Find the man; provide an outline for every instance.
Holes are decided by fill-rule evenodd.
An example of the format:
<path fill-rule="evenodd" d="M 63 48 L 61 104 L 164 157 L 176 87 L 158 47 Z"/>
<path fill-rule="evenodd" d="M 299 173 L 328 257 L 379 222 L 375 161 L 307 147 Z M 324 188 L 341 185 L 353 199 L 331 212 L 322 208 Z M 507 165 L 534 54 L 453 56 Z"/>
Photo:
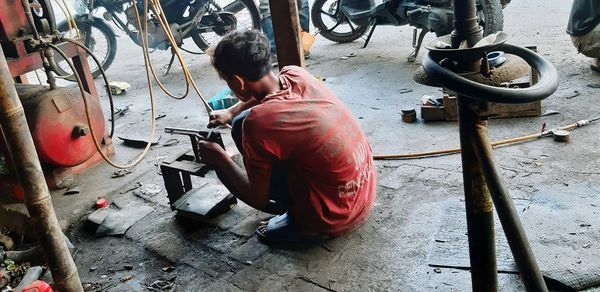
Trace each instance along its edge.
<path fill-rule="evenodd" d="M 574 0 L 572 5 L 571 12 L 567 29 L 567 33 L 571 35 L 571 39 L 578 51 L 588 57 L 594 58 L 594 62 L 590 66 L 593 71 L 600 72 L 600 0 Z"/>
<path fill-rule="evenodd" d="M 285 66 L 278 77 L 271 69 L 269 44 L 267 38 L 258 31 L 235 31 L 223 38 L 213 51 L 212 62 L 217 72 L 241 101 L 230 109 L 214 112 L 210 116 L 210 127 L 226 124 L 236 115 L 232 123 L 232 136 L 244 160 L 245 170 L 237 166 L 226 152 L 214 143 L 202 141 L 199 147 L 200 155 L 206 158 L 205 162 L 214 166 L 220 179 L 236 197 L 258 210 L 279 215 L 261 224 L 256 232 L 262 241 L 282 248 L 300 248 L 319 243 L 328 238 L 349 232 L 366 220 L 375 197 L 376 179 L 376 170 L 373 164 L 370 146 L 348 108 L 319 81 L 302 68 L 294 66 Z"/>
<path fill-rule="evenodd" d="M 259 10 L 261 17 L 261 29 L 266 35 L 269 40 L 271 51 L 272 56 L 271 60 L 274 66 L 277 65 L 276 46 L 274 36 L 272 20 L 269 4 L 269 0 L 259 0 Z M 310 18 L 309 5 L 308 0 L 297 0 L 299 20 L 301 29 L 305 32 L 309 33 L 309 16 Z M 310 52 L 306 50 L 305 54 L 305 58 L 308 58 L 310 56 Z"/>

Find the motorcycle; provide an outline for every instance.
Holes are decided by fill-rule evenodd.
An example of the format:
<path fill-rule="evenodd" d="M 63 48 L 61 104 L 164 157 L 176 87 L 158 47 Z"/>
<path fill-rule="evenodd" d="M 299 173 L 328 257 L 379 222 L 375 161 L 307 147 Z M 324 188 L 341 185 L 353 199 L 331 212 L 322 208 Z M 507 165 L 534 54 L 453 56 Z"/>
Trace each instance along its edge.
<path fill-rule="evenodd" d="M 73 3 L 76 14 L 74 18 L 82 43 L 92 51 L 99 59 L 103 69 L 107 70 L 114 60 L 117 50 L 116 34 L 108 22 L 113 22 L 115 26 L 126 34 L 135 43 L 141 46 L 143 33 L 139 32 L 136 13 L 143 23 L 144 13 L 148 13 L 146 36 L 148 48 L 166 50 L 171 46 L 153 10 L 143 12 L 143 0 L 136 0 L 136 5 L 130 0 L 88 0 L 74 0 Z M 160 2 L 169 26 L 179 48 L 183 45 L 183 40 L 191 37 L 196 46 L 203 51 L 216 44 L 222 36 L 233 30 L 240 29 L 260 28 L 260 17 L 258 8 L 252 0 L 161 0 Z M 74 81 L 75 79 L 70 69 L 64 60 L 58 60 L 57 73 L 66 79 Z M 63 36 L 70 37 L 77 35 L 73 28 L 66 20 L 56 26 Z M 94 78 L 100 75 L 100 69 L 90 60 L 91 71 Z M 102 18 L 94 16 L 94 12 L 103 7 L 105 11 Z"/>
<path fill-rule="evenodd" d="M 322 36 L 331 41 L 342 43 L 350 42 L 360 38 L 371 28 L 364 44 L 363 48 L 367 46 L 376 27 L 380 25 L 391 25 L 396 26 L 409 25 L 414 27 L 412 43 L 414 50 L 408 57 L 408 61 L 415 62 L 425 35 L 429 32 L 434 32 L 438 37 L 452 32 L 454 16 L 452 0 L 384 0 L 376 5 L 374 0 L 315 0 L 311 10 L 311 17 L 314 25 Z M 477 0 L 476 2 L 478 20 L 484 32 L 484 36 L 502 30 L 503 26 L 503 17 L 502 10 L 511 0 Z M 421 28 L 421 33 L 417 36 L 417 30 Z"/>

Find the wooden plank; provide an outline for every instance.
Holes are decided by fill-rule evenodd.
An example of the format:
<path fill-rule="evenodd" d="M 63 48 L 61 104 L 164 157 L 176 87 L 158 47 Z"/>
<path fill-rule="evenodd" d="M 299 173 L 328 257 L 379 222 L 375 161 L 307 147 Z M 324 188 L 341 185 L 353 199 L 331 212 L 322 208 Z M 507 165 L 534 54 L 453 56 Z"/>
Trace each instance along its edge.
<path fill-rule="evenodd" d="M 269 0 L 269 4 L 271 13 L 279 67 L 280 69 L 289 65 L 304 66 L 304 54 L 299 34 L 300 30 L 298 11 L 296 0 Z"/>

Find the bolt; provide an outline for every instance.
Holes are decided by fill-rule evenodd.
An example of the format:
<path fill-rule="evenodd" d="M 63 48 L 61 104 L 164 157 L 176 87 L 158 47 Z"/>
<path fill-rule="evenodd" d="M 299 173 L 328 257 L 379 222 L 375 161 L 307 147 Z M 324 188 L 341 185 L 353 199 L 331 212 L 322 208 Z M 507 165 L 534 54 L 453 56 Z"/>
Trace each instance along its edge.
<path fill-rule="evenodd" d="M 88 135 L 90 131 L 89 127 L 85 125 L 76 125 L 73 130 L 73 131 L 72 135 L 75 137 L 80 137 Z"/>

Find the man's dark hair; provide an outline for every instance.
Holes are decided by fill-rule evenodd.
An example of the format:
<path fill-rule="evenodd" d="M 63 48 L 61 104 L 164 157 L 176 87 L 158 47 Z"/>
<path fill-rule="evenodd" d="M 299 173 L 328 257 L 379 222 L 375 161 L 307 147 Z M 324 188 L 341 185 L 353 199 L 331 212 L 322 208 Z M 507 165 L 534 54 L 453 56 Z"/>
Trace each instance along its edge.
<path fill-rule="evenodd" d="M 266 36 L 258 30 L 247 30 L 245 31 L 234 31 L 223 37 L 212 51 L 212 63 L 215 69 L 224 77 L 230 78 L 236 75 L 243 77 L 250 81 L 257 81 L 270 72 L 272 67 L 271 60 L 271 55 L 269 42 Z"/>

